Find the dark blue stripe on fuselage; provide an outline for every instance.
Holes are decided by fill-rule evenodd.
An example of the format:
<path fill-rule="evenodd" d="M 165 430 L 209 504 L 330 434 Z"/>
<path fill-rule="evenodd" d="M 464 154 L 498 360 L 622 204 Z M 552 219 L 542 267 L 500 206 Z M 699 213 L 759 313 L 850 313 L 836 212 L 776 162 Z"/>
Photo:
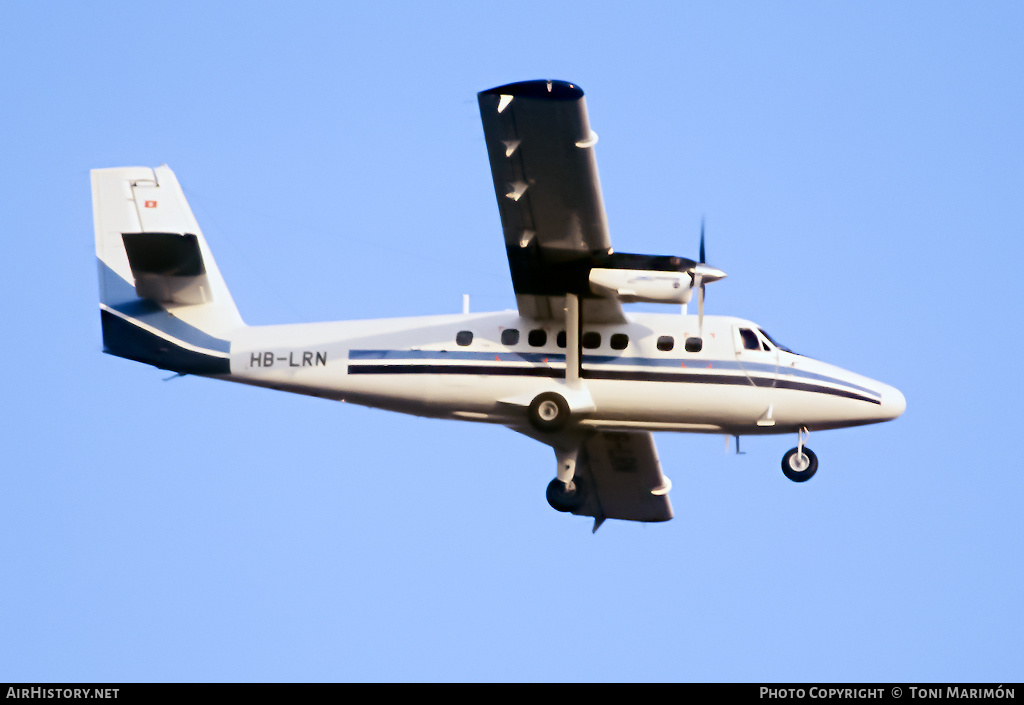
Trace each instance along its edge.
<path fill-rule="evenodd" d="M 635 379 L 653 379 L 657 374 L 648 368 L 704 369 L 709 366 L 716 370 L 754 372 L 772 376 L 766 380 L 755 377 L 751 383 L 757 386 L 775 386 L 792 389 L 816 389 L 824 387 L 793 378 L 800 378 L 839 385 L 864 393 L 853 396 L 880 403 L 880 396 L 876 391 L 839 379 L 795 368 L 780 367 L 773 364 L 690 358 L 623 357 L 608 355 L 584 355 L 581 360 L 584 365 L 611 365 L 640 368 L 636 371 L 617 371 L 620 379 L 631 379 L 630 375 L 637 375 Z M 350 350 L 349 360 L 425 360 L 440 363 L 457 360 L 541 364 L 565 364 L 565 353 L 521 352 L 483 352 L 463 350 Z M 595 370 L 584 370 L 584 375 L 599 379 Z M 546 374 L 522 373 L 528 376 L 553 376 Z M 564 372 L 558 371 L 558 377 L 564 377 Z M 496 369 L 492 364 L 488 369 Z"/>
<path fill-rule="evenodd" d="M 853 399 L 880 405 L 880 399 L 868 397 L 853 391 L 771 377 L 765 378 L 703 372 L 663 372 L 647 370 L 620 370 L 604 369 L 598 370 L 584 368 L 581 375 L 585 379 L 616 380 L 620 381 L 657 382 L 767 387 L 805 391 Z M 450 375 L 482 375 L 536 377 L 564 379 L 565 375 L 564 369 L 547 367 L 502 365 L 442 364 L 350 364 L 347 372 L 352 375 L 420 375 L 427 374 Z"/>

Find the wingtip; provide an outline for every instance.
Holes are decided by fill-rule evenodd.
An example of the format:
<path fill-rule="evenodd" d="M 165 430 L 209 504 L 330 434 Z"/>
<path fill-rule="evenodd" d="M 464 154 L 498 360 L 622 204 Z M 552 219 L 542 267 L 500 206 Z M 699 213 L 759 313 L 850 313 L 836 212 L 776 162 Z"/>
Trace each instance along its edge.
<path fill-rule="evenodd" d="M 511 83 L 481 91 L 477 95 L 507 95 L 515 97 L 534 98 L 541 98 L 551 100 L 577 100 L 583 97 L 584 93 L 577 85 L 566 81 L 545 79 L 538 79 Z"/>

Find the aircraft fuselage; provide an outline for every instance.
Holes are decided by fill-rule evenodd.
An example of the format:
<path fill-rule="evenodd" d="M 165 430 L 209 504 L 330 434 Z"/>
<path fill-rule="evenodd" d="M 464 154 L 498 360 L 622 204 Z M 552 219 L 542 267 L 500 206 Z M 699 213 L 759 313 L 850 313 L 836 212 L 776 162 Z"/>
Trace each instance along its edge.
<path fill-rule="evenodd" d="M 902 394 L 892 387 L 835 366 L 780 349 L 752 322 L 733 317 L 705 316 L 702 350 L 687 353 L 683 342 L 698 332 L 696 315 L 640 313 L 629 315 L 627 323 L 584 325 L 581 336 L 582 350 L 581 381 L 593 401 L 593 409 L 578 416 L 582 426 L 609 429 L 722 433 L 734 435 L 793 433 L 802 427 L 817 430 L 882 422 L 899 416 L 906 406 Z M 563 391 L 566 385 L 566 345 L 564 327 L 550 321 L 534 321 L 506 312 L 243 328 L 231 340 L 229 380 L 428 417 L 447 418 L 518 426 L 525 422 L 525 406 L 542 391 Z"/>

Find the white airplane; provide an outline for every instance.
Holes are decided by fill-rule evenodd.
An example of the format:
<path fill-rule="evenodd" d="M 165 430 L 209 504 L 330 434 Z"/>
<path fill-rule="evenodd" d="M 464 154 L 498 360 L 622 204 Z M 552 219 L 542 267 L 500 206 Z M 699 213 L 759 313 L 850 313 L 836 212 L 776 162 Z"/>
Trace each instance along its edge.
<path fill-rule="evenodd" d="M 704 314 L 704 287 L 726 275 L 705 263 L 703 231 L 699 259 L 617 253 L 611 247 L 594 153 L 597 136 L 591 131 L 582 90 L 567 82 L 538 80 L 511 84 L 477 94 L 518 311 L 289 325 L 247 326 L 242 320 L 173 172 L 167 166 L 100 169 L 91 172 L 104 352 L 164 369 L 424 416 L 504 425 L 554 448 L 557 467 L 546 496 L 554 509 L 595 518 L 594 531 L 607 518 L 642 521 L 671 520 L 670 482 L 662 473 L 652 431 L 711 433 L 737 437 L 756 434 L 797 434 L 797 446 L 785 454 L 781 466 L 787 478 L 801 483 L 817 472 L 817 457 L 804 443 L 810 431 L 884 422 L 902 415 L 906 400 L 896 388 L 787 350 L 750 320 Z M 625 313 L 622 303 L 655 302 L 685 306 L 682 313 Z M 695 290 L 698 298 L 698 315 L 684 313 Z"/>

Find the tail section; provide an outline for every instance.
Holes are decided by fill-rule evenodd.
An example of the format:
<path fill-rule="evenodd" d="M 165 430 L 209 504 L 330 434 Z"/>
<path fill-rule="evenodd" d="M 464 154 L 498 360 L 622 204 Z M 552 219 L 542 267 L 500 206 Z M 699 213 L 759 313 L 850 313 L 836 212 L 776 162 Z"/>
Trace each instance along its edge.
<path fill-rule="evenodd" d="M 92 170 L 91 175 L 104 352 L 183 373 L 214 375 L 229 373 L 230 335 L 244 325 L 177 180 L 168 166 L 155 168 L 133 167 Z"/>

